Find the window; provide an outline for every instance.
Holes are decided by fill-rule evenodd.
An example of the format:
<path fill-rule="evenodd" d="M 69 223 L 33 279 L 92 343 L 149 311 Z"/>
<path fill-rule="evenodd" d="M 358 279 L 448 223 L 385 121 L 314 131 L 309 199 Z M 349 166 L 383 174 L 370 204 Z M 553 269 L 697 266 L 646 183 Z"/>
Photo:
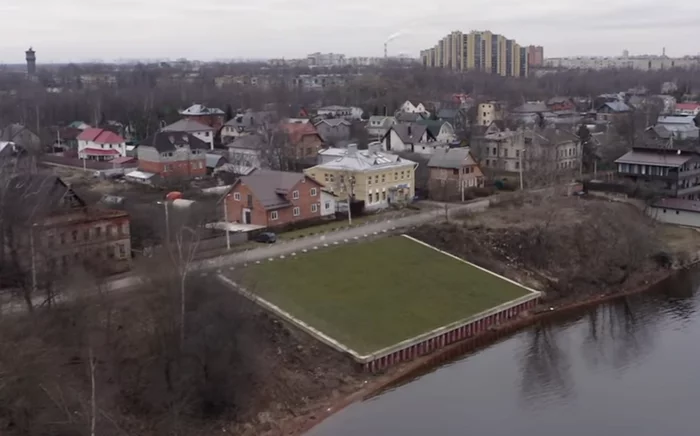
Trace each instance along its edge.
<path fill-rule="evenodd" d="M 398 178 L 398 173 L 395 172 L 394 175 L 394 180 L 396 181 Z"/>
<path fill-rule="evenodd" d="M 492 154 L 495 156 L 497 156 L 498 155 L 497 150 L 498 149 L 494 147 L 492 150 Z"/>
<path fill-rule="evenodd" d="M 270 212 L 270 220 L 272 220 L 273 221 L 278 219 L 278 213 L 277 211 L 274 211 Z"/>
<path fill-rule="evenodd" d="M 299 199 L 299 192 L 298 190 L 294 190 L 292 194 L 292 198 L 296 200 Z"/>
<path fill-rule="evenodd" d="M 101 227 L 96 227 L 95 230 L 95 235 L 96 237 L 100 237 L 101 235 L 101 231 L 102 231 Z"/>
<path fill-rule="evenodd" d="M 368 185 L 372 185 L 372 178 L 373 177 L 369 176 L 368 175 L 367 180 Z"/>
<path fill-rule="evenodd" d="M 117 230 L 116 226 L 114 226 L 110 225 L 109 227 L 108 225 L 108 232 L 110 236 L 116 236 L 117 234 Z"/>
<path fill-rule="evenodd" d="M 380 196 L 379 192 L 376 192 L 375 195 L 375 202 L 379 202 L 379 196 Z"/>
<path fill-rule="evenodd" d="M 127 257 L 126 254 L 126 249 L 125 244 L 118 244 L 119 256 L 119 258 L 123 259 Z"/>
<path fill-rule="evenodd" d="M 163 172 L 168 172 L 169 170 L 169 165 L 165 164 L 163 166 Z"/>
<path fill-rule="evenodd" d="M 128 235 L 129 233 L 129 224 L 125 222 L 125 223 L 122 224 L 121 232 L 122 230 L 122 235 Z"/>
<path fill-rule="evenodd" d="M 520 150 L 516 150 L 516 158 L 519 158 L 520 156 Z"/>
<path fill-rule="evenodd" d="M 334 181 L 334 174 L 330 174 L 330 182 L 333 183 Z"/>
<path fill-rule="evenodd" d="M 385 183 L 385 174 L 382 174 L 381 177 L 381 182 L 384 183 Z"/>
<path fill-rule="evenodd" d="M 401 179 L 404 179 L 405 177 L 404 171 L 401 171 Z"/>
<path fill-rule="evenodd" d="M 53 247 L 55 242 L 54 239 L 53 235 L 48 235 L 47 238 L 47 243 L 48 247 Z"/>
<path fill-rule="evenodd" d="M 72 233 L 72 239 L 74 242 L 78 240 L 78 232 L 77 230 L 73 230 Z"/>
<path fill-rule="evenodd" d="M 298 217 L 296 216 L 300 216 L 300 207 L 294 207 L 293 210 L 293 216 Z"/>
<path fill-rule="evenodd" d="M 459 170 L 457 169 L 453 169 L 453 175 L 457 175 L 459 174 Z"/>
<path fill-rule="evenodd" d="M 318 212 L 318 205 L 317 203 L 313 203 L 311 206 L 311 212 L 314 213 Z"/>
<path fill-rule="evenodd" d="M 61 233 L 60 236 L 60 242 L 61 244 L 65 244 L 66 242 L 65 233 Z"/>
<path fill-rule="evenodd" d="M 324 206 L 325 210 L 329 210 L 331 206 L 331 202 L 330 201 L 326 201 Z"/>
<path fill-rule="evenodd" d="M 107 246 L 106 249 L 107 258 L 112 259 L 115 257 L 115 251 L 113 246 Z"/>
<path fill-rule="evenodd" d="M 324 174 L 324 180 L 325 182 L 329 182 L 329 174 L 325 173 Z"/>
<path fill-rule="evenodd" d="M 235 192 L 233 196 L 234 200 L 236 201 L 240 201 L 241 197 L 240 193 L 236 192 Z"/>
<path fill-rule="evenodd" d="M 205 132 L 205 137 L 209 137 L 210 136 L 210 132 Z"/>
<path fill-rule="evenodd" d="M 677 209 L 676 212 L 677 216 L 679 213 L 679 212 Z"/>
<path fill-rule="evenodd" d="M 386 193 L 384 190 L 382 193 L 382 200 L 385 201 L 386 201 Z"/>
<path fill-rule="evenodd" d="M 378 184 L 379 182 L 379 176 L 377 175 L 376 174 L 374 180 L 375 184 Z"/>
<path fill-rule="evenodd" d="M 88 241 L 90 238 L 90 230 L 88 229 L 84 229 L 83 234 L 83 240 Z"/>
<path fill-rule="evenodd" d="M 517 162 L 516 160 L 515 164 L 515 168 L 516 170 L 520 169 L 520 162 Z"/>
<path fill-rule="evenodd" d="M 311 188 L 310 191 L 310 196 L 313 197 L 317 196 L 317 189 L 315 188 Z"/>

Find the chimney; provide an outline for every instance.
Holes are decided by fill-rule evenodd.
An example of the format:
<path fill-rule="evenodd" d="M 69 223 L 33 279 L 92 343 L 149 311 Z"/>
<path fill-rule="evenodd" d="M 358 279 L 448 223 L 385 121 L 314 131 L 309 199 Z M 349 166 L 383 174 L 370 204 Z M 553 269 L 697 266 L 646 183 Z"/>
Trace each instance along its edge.
<path fill-rule="evenodd" d="M 357 153 L 357 144 L 349 144 L 347 147 L 347 156 L 350 157 L 355 157 Z"/>

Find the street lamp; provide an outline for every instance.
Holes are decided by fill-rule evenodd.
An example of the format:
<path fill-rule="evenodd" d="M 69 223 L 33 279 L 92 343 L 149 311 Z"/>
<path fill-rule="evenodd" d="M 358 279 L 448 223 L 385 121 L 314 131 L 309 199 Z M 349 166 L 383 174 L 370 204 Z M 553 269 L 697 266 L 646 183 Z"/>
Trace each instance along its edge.
<path fill-rule="evenodd" d="M 170 239 L 170 231 L 169 214 L 168 201 L 158 201 L 157 204 L 161 205 L 161 203 L 164 207 L 165 213 L 166 238 L 167 242 L 169 243 Z"/>

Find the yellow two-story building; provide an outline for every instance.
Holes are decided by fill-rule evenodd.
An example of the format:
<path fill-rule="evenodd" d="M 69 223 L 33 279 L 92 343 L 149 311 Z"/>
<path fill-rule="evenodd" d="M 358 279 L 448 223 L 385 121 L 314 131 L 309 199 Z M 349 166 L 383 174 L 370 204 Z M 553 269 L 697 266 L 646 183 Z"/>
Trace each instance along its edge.
<path fill-rule="evenodd" d="M 415 194 L 415 171 L 417 167 L 417 163 L 392 154 L 381 152 L 376 144 L 372 144 L 368 150 L 358 150 L 356 144 L 350 144 L 347 149 L 330 149 L 320 153 L 320 164 L 304 171 L 305 173 L 323 185 L 337 196 L 339 201 L 346 201 L 350 195 L 355 201 L 365 201 L 365 208 L 370 210 L 385 208 L 392 204 L 405 203 L 411 201 Z"/>

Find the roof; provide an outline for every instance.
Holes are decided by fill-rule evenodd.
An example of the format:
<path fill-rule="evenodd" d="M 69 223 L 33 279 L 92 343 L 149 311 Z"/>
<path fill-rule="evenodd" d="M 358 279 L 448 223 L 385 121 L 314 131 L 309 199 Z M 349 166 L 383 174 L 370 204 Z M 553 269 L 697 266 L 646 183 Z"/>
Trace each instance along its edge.
<path fill-rule="evenodd" d="M 382 127 L 389 127 L 389 125 L 395 122 L 395 117 L 389 116 L 370 116 L 369 121 L 368 119 L 368 124 L 371 128 L 373 122 L 380 122 Z"/>
<path fill-rule="evenodd" d="M 10 221 L 21 220 L 26 223 L 30 223 L 38 219 L 44 218 L 59 209 L 73 209 L 85 207 L 85 203 L 58 176 L 45 174 L 23 174 L 14 177 L 9 181 L 4 200 L 8 204 L 22 205 L 22 207 L 8 208 L 5 212 L 4 218 Z"/>
<path fill-rule="evenodd" d="M 264 208 L 268 210 L 290 206 L 291 202 L 286 198 L 285 193 L 289 191 L 298 183 L 307 176 L 302 173 L 278 171 L 266 170 L 257 170 L 251 174 L 240 177 L 238 181 L 233 185 L 232 189 L 236 187 L 239 183 L 247 186 L 251 191 L 257 200 L 261 202 Z"/>
<path fill-rule="evenodd" d="M 655 133 L 658 138 L 663 139 L 668 139 L 672 137 L 673 135 L 671 131 L 663 125 L 656 125 L 647 128 L 646 131 L 651 131 Z"/>
<path fill-rule="evenodd" d="M 700 103 L 694 102 L 688 102 L 684 103 L 676 103 L 675 108 L 676 106 L 676 110 L 687 110 L 692 111 L 700 109 Z"/>
<path fill-rule="evenodd" d="M 627 112 L 631 111 L 631 109 L 628 105 L 621 101 L 610 101 L 612 102 L 607 102 L 602 104 L 598 109 L 599 111 L 603 108 L 605 107 L 609 108 L 612 112 Z"/>
<path fill-rule="evenodd" d="M 679 167 L 693 158 L 693 155 L 681 154 L 659 153 L 635 150 L 632 150 L 616 160 L 615 163 L 632 164 L 653 165 L 671 167 Z"/>
<path fill-rule="evenodd" d="M 6 141 L 13 142 L 18 146 L 28 148 L 26 147 L 39 146 L 39 137 L 33 132 L 23 125 L 18 123 L 11 123 L 0 130 L 0 141 Z"/>
<path fill-rule="evenodd" d="M 425 119 L 425 116 L 421 113 L 416 113 L 399 111 L 395 116 L 396 121 L 409 122 L 414 122 L 418 120 Z"/>
<path fill-rule="evenodd" d="M 657 124 L 673 124 L 678 125 L 687 124 L 695 127 L 694 118 L 691 116 L 675 115 L 677 116 L 659 116 L 657 120 Z"/>
<path fill-rule="evenodd" d="M 685 211 L 694 212 L 700 213 L 700 201 L 687 200 L 675 198 L 665 198 L 657 201 L 652 204 L 653 207 L 660 208 Z"/>
<path fill-rule="evenodd" d="M 215 129 L 211 127 L 194 120 L 188 119 L 182 119 L 170 125 L 163 127 L 160 131 L 169 132 L 196 132 L 211 131 L 215 131 Z"/>
<path fill-rule="evenodd" d="M 444 120 L 418 120 L 416 124 L 424 125 L 427 127 L 431 135 L 436 138 L 439 134 L 441 129 L 444 124 L 449 123 Z"/>
<path fill-rule="evenodd" d="M 317 111 L 350 111 L 351 109 L 350 107 L 337 105 L 331 105 L 329 106 L 322 107 Z"/>
<path fill-rule="evenodd" d="M 458 109 L 453 109 L 443 108 L 445 109 L 440 109 L 437 114 L 437 117 L 441 119 L 448 120 L 450 120 L 455 119 L 458 113 Z"/>
<path fill-rule="evenodd" d="M 237 114 L 230 120 L 225 123 L 226 126 L 237 128 L 240 130 L 252 129 L 253 127 L 262 125 L 266 121 L 272 120 L 275 112 L 257 112 L 249 111 L 241 114 Z"/>
<path fill-rule="evenodd" d="M 438 149 L 433 155 L 428 163 L 428 167 L 439 168 L 446 168 L 459 169 L 466 165 L 474 165 L 476 163 L 472 156 L 468 147 L 462 148 L 452 148 L 445 150 Z"/>
<path fill-rule="evenodd" d="M 109 130 L 98 128 L 87 128 L 80 133 L 77 137 L 78 140 L 91 141 L 100 144 L 116 144 L 125 143 L 126 141 L 123 137 Z"/>
<path fill-rule="evenodd" d="M 312 124 L 308 123 L 287 123 L 282 125 L 282 129 L 287 133 L 292 144 L 296 144 L 300 142 L 305 136 L 312 135 L 316 135 L 320 138 L 317 130 Z"/>
<path fill-rule="evenodd" d="M 89 147 L 81 150 L 81 153 L 84 153 L 90 155 L 102 155 L 106 156 L 113 155 L 120 155 L 119 151 L 114 149 L 105 149 L 89 148 Z"/>
<path fill-rule="evenodd" d="M 335 149 L 327 154 L 339 156 L 335 159 L 318 165 L 314 168 L 330 169 L 352 171 L 362 171 L 388 167 L 402 167 L 415 165 L 415 162 L 401 158 L 397 155 L 379 152 L 372 152 L 369 150 L 358 150 L 355 146 L 351 145 L 346 149 Z"/>
<path fill-rule="evenodd" d="M 206 155 L 206 164 L 207 168 L 215 168 L 221 164 L 226 163 L 227 163 L 227 159 L 223 156 L 218 154 L 209 153 L 207 154 Z"/>
<path fill-rule="evenodd" d="M 204 105 L 200 104 L 194 104 L 188 108 L 184 110 L 178 111 L 182 115 L 196 116 L 213 115 L 225 115 L 225 112 L 220 109 L 216 108 L 209 108 Z"/>
<path fill-rule="evenodd" d="M 226 146 L 230 148 L 236 148 L 256 150 L 263 148 L 266 143 L 264 137 L 258 134 L 252 134 L 250 135 L 240 136 L 235 138 L 232 142 L 227 143 Z"/>
<path fill-rule="evenodd" d="M 330 119 L 323 119 L 313 124 L 317 126 L 324 123 L 330 126 L 335 127 L 341 125 L 346 125 L 351 127 L 352 123 L 344 119 L 338 118 L 334 118 Z"/>
<path fill-rule="evenodd" d="M 122 164 L 136 162 L 137 159 L 133 157 L 127 156 L 123 157 L 119 157 L 115 158 L 110 161 L 113 164 Z"/>
<path fill-rule="evenodd" d="M 562 96 L 556 96 L 551 98 L 545 103 L 548 105 L 558 104 L 565 103 L 572 103 L 572 102 L 571 98 Z"/>
<path fill-rule="evenodd" d="M 541 102 L 527 102 L 520 106 L 519 106 L 512 110 L 512 112 L 519 113 L 534 113 L 545 112 L 549 111 L 549 110 L 545 103 Z"/>
<path fill-rule="evenodd" d="M 387 133 L 388 136 L 392 130 L 396 133 L 404 144 L 414 144 L 419 142 L 421 138 L 428 128 L 428 126 L 422 124 L 412 123 L 402 123 L 393 125 Z M 408 133 L 410 128 L 410 134 Z"/>
<path fill-rule="evenodd" d="M 148 172 L 140 171 L 136 170 L 125 174 L 125 177 L 133 178 L 141 180 L 147 180 L 155 176 L 156 174 Z"/>
<path fill-rule="evenodd" d="M 180 147 L 187 146 L 191 149 L 210 149 L 209 145 L 200 139 L 191 134 L 186 132 L 166 131 L 161 131 L 154 134 L 140 142 L 139 145 L 154 147 L 159 153 L 173 151 Z"/>

